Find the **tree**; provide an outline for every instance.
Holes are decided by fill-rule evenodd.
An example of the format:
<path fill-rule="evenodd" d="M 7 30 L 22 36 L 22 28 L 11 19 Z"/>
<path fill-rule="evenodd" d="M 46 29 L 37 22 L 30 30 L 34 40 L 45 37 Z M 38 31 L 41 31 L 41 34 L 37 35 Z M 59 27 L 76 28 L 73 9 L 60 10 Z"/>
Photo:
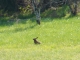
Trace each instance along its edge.
<path fill-rule="evenodd" d="M 33 9 L 34 13 L 36 16 L 36 21 L 40 26 L 40 19 L 41 21 L 40 12 L 40 4 L 41 4 L 39 0 L 31 0 L 31 2 Z"/>
<path fill-rule="evenodd" d="M 70 9 L 72 15 L 75 16 L 77 13 L 77 0 L 68 0 L 68 2 L 67 3 Z"/>

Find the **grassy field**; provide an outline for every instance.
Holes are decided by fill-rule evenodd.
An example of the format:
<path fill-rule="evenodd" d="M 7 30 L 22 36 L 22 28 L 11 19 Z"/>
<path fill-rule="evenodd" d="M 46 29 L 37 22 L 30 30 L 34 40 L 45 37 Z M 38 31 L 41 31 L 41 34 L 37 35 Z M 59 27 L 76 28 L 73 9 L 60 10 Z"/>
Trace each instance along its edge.
<path fill-rule="evenodd" d="M 3 25 L 0 26 L 0 60 L 80 60 L 80 18 L 78 15 L 77 17 L 69 18 L 54 19 L 48 18 L 42 18 L 41 23 L 41 25 L 37 25 L 34 19 L 33 20 L 31 19 L 25 20 L 21 22 L 12 24 L 11 25 L 7 24 Z M 40 45 L 36 45 L 34 44 L 32 39 L 35 37 L 40 37 L 38 38 L 41 43 Z"/>

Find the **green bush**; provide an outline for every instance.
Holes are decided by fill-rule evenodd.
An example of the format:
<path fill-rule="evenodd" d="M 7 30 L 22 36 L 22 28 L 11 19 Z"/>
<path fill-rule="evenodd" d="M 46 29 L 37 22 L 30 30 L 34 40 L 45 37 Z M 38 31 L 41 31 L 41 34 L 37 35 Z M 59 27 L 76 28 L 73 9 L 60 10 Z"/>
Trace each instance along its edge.
<path fill-rule="evenodd" d="M 28 18 L 32 16 L 32 8 L 31 10 L 30 5 L 25 6 L 27 7 L 21 7 L 19 8 L 20 10 L 19 18 L 23 19 Z"/>
<path fill-rule="evenodd" d="M 69 7 L 65 5 L 66 6 L 60 7 L 55 7 L 57 8 L 54 7 L 47 9 L 49 10 L 44 10 L 46 11 L 42 13 L 41 16 L 44 17 L 49 17 L 54 18 L 58 18 L 66 16 L 66 13 L 67 15 L 69 11 Z"/>

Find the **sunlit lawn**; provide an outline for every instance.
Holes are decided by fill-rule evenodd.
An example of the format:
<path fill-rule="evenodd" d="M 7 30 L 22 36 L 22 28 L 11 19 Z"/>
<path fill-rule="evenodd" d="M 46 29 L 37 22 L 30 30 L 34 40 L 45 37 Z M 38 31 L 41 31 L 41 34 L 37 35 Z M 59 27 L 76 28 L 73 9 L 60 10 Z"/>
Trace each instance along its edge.
<path fill-rule="evenodd" d="M 15 23 L 11 25 L 0 26 L 0 60 L 80 60 L 80 17 L 78 16 L 79 17 L 69 18 L 65 19 L 65 18 L 58 19 L 54 19 L 46 18 L 41 20 L 41 25 L 37 25 L 35 21 L 34 22 L 30 20 L 26 21 L 23 23 Z M 39 37 L 38 39 L 41 43 L 40 45 L 36 45 L 34 44 L 32 39 L 35 37 Z"/>

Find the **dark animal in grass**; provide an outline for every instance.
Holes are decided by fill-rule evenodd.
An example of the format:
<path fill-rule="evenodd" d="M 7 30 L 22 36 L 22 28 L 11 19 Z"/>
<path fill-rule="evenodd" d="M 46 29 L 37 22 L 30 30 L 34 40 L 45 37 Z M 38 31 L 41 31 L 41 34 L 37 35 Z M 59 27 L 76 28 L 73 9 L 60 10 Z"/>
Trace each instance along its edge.
<path fill-rule="evenodd" d="M 36 21 L 40 26 L 40 20 L 36 20 Z"/>
<path fill-rule="evenodd" d="M 38 37 L 34 38 L 33 39 L 35 44 L 41 44 L 37 39 Z"/>

